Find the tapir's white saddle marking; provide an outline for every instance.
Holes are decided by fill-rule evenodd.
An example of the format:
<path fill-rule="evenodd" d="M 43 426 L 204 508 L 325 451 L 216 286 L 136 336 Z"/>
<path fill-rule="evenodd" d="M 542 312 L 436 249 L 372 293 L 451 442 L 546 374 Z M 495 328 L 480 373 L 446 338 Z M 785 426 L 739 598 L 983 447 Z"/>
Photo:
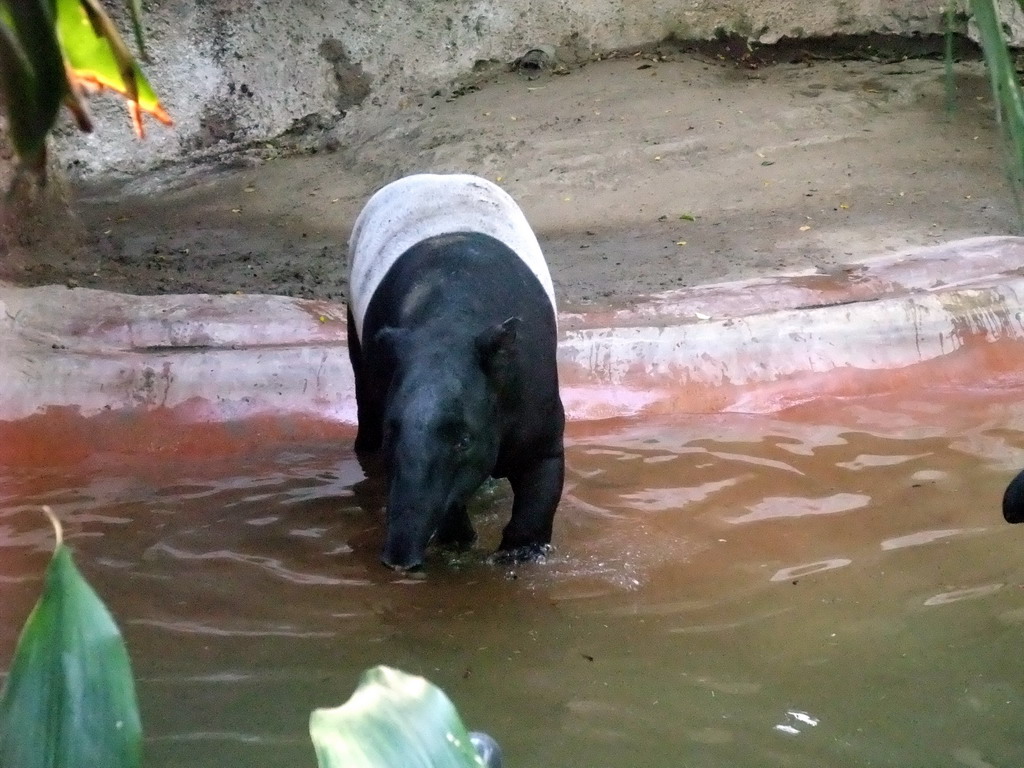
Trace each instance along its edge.
<path fill-rule="evenodd" d="M 349 302 L 355 322 L 358 337 L 361 341 L 363 319 L 375 291 L 391 266 L 407 250 L 421 241 L 435 236 L 460 232 L 474 232 L 488 235 L 504 243 L 526 264 L 541 283 L 557 315 L 553 284 L 537 239 L 520 208 L 505 191 L 483 178 L 462 174 L 443 175 L 419 174 L 403 178 L 385 186 L 371 197 L 356 220 L 349 242 Z"/>

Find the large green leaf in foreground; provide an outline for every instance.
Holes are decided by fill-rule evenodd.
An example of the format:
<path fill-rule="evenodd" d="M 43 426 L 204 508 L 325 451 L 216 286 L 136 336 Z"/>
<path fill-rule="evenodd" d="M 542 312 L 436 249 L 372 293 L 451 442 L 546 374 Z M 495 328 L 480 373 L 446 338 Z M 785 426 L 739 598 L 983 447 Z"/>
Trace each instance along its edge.
<path fill-rule="evenodd" d="M 484 764 L 477 756 L 466 730 L 451 702 L 441 690 L 426 680 L 385 666 L 379 666 L 364 672 L 359 686 L 347 703 L 337 708 L 315 710 L 310 717 L 310 731 L 320 768 L 380 768 L 384 766 L 400 766 L 404 768 L 478 768 Z"/>
<path fill-rule="evenodd" d="M 59 542 L 47 570 L 42 595 L 22 631 L 6 683 L 0 697 L 0 766 L 7 768 L 137 768 L 141 761 L 141 727 L 128 655 L 119 632 L 108 610 L 78 571 L 67 548 Z"/>

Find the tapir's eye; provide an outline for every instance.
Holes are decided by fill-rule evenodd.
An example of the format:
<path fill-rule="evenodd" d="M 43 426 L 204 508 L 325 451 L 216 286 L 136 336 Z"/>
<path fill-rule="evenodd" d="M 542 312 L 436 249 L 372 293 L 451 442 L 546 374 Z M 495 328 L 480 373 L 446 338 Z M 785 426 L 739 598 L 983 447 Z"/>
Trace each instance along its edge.
<path fill-rule="evenodd" d="M 469 435 L 463 423 L 452 420 L 441 424 L 439 432 L 442 439 L 455 450 L 460 451 L 464 451 L 469 448 L 471 440 Z"/>

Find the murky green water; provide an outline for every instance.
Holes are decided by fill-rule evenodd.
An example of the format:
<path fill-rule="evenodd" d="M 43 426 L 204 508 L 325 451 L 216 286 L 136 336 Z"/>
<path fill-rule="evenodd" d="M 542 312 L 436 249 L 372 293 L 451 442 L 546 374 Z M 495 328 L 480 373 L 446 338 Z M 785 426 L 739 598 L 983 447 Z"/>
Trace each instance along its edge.
<path fill-rule="evenodd" d="M 579 425 L 570 430 L 567 490 L 556 525 L 557 552 L 547 564 L 510 570 L 485 564 L 482 555 L 497 542 L 511 499 L 504 485 L 491 489 L 476 503 L 483 548 L 453 561 L 437 554 L 425 579 L 401 579 L 376 564 L 382 533 L 379 489 L 366 482 L 348 447 L 321 446 L 238 462 L 154 466 L 100 457 L 70 470 L 0 470 L 0 666 L 8 664 L 18 630 L 37 594 L 51 536 L 35 507 L 48 502 L 61 514 L 81 565 L 124 627 L 138 675 L 149 767 L 314 766 L 305 728 L 310 709 L 346 700 L 363 668 L 382 662 L 425 675 L 446 689 L 471 727 L 489 731 L 502 743 L 511 768 L 659 766 L 857 766 L 1017 766 L 1024 755 L 1024 588 L 1024 529 L 1006 526 L 998 511 L 1002 490 L 1024 456 L 1024 397 L 1009 391 L 822 403 L 770 418 L 733 415 Z"/>

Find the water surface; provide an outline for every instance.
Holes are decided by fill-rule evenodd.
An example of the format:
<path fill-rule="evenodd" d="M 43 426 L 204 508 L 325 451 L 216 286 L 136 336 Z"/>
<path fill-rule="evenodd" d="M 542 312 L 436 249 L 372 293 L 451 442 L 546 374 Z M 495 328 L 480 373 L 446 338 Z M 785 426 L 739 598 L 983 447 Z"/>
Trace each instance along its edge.
<path fill-rule="evenodd" d="M 1005 483 L 1024 462 L 1024 405 L 1019 390 L 818 402 L 774 417 L 730 415 L 577 424 L 570 429 L 566 494 L 556 524 L 557 548 L 547 563 L 511 569 L 485 563 L 508 514 L 511 494 L 503 483 L 487 488 L 473 503 L 481 544 L 467 555 L 433 553 L 425 578 L 399 577 L 376 563 L 382 536 L 381 488 L 365 477 L 348 446 L 322 444 L 202 463 L 99 456 L 69 468 L 0 470 L 0 668 L 8 664 L 18 630 L 38 592 L 52 537 L 37 507 L 48 503 L 61 515 L 79 563 L 123 626 L 138 676 L 149 768 L 315 766 L 305 729 L 310 709 L 345 701 L 363 669 L 382 662 L 425 675 L 445 688 L 471 726 L 494 734 L 513 768 L 659 766 L 1006 766 L 1020 764 L 1024 672 L 1020 652 L 1024 619 L 1024 529 L 1004 524 L 998 506 Z"/>

